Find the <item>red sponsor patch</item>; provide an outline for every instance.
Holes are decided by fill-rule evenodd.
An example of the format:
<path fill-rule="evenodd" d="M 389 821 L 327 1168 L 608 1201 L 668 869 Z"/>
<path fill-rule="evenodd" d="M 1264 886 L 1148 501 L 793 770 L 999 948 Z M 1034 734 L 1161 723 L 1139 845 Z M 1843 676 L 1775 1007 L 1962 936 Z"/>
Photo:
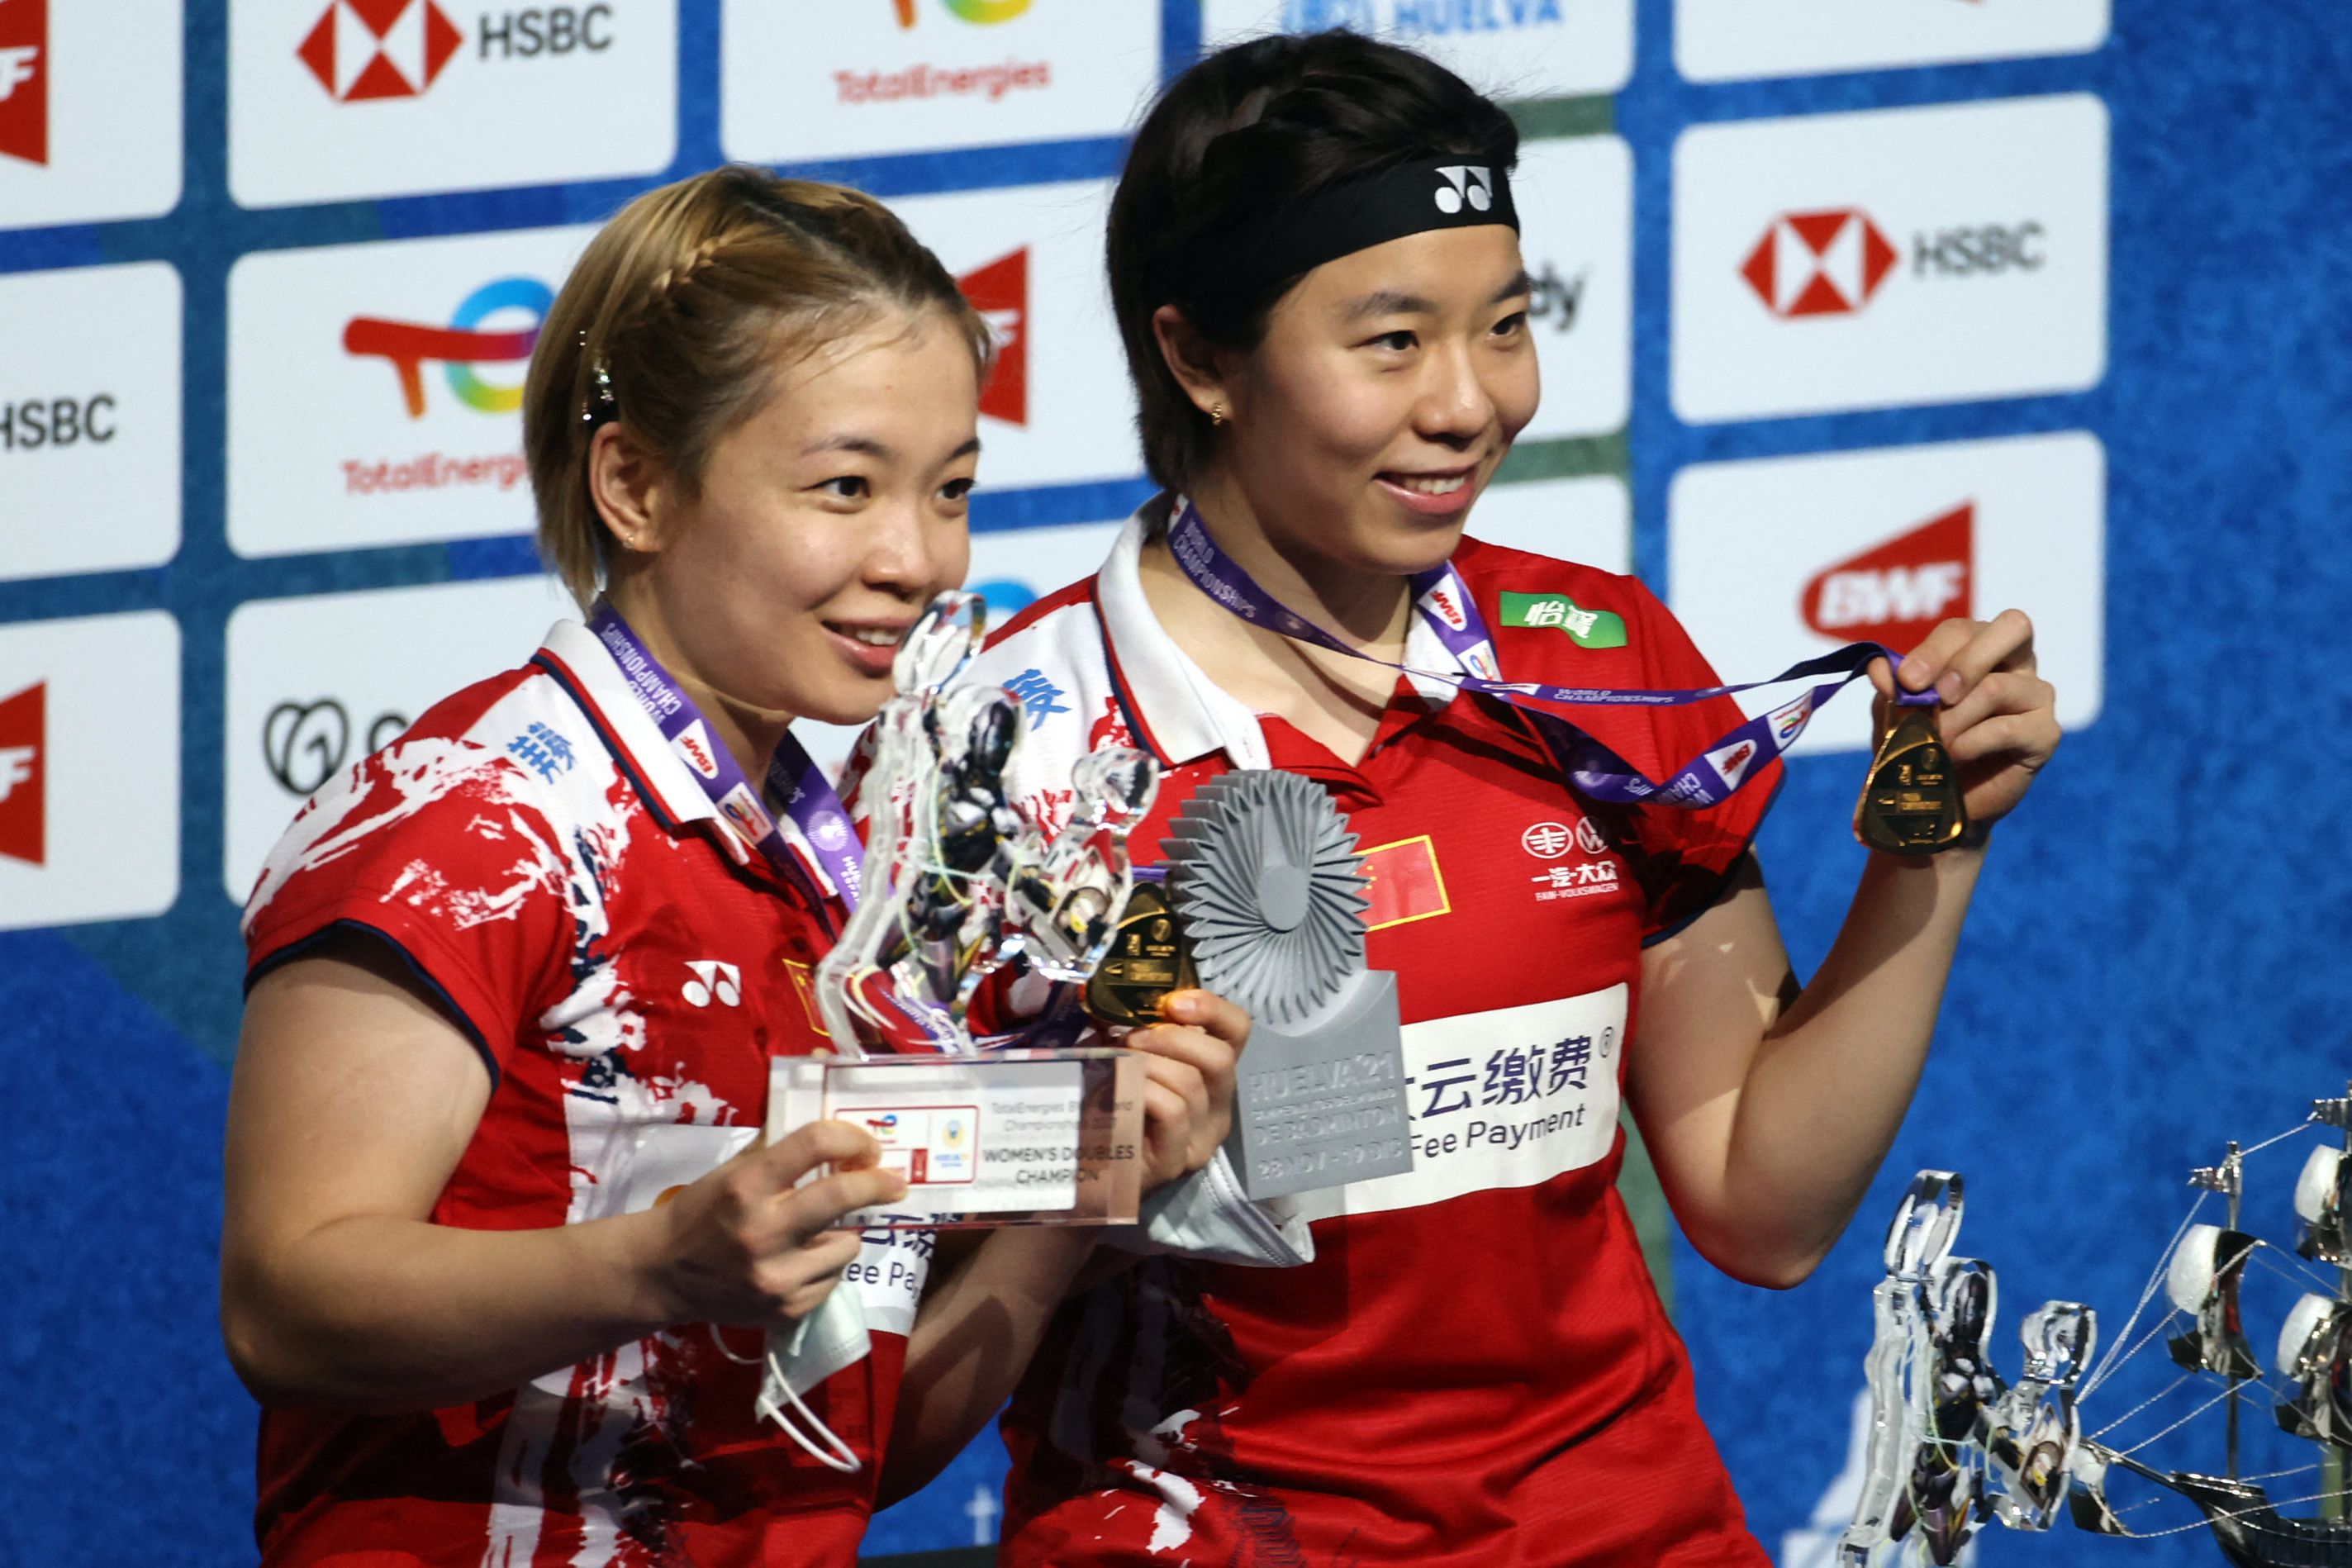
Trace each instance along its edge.
<path fill-rule="evenodd" d="M 1901 652 L 1916 647 L 1940 620 L 1972 615 L 1973 505 L 1971 500 L 1814 575 L 1804 588 L 1801 609 L 1807 626 L 1834 641 L 1875 640 Z"/>
<path fill-rule="evenodd" d="M 1450 905 L 1431 837 L 1425 835 L 1360 851 L 1359 863 L 1366 879 L 1370 905 L 1366 914 L 1367 929 L 1374 930 L 1450 913 Z"/>

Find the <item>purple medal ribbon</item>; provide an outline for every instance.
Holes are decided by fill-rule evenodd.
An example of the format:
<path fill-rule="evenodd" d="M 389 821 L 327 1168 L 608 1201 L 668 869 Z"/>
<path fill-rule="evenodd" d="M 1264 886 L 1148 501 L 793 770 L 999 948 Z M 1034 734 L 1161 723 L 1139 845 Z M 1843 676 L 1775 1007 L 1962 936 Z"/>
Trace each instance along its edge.
<path fill-rule="evenodd" d="M 1490 634 L 1466 584 L 1450 562 L 1411 578 L 1416 610 L 1463 668 L 1452 672 L 1423 671 L 1365 654 L 1282 605 L 1217 545 L 1188 499 L 1169 526 L 1171 552 L 1192 584 L 1236 616 L 1303 642 L 1503 701 L 1532 721 L 1577 789 L 1597 801 L 1697 808 L 1720 804 L 1759 771 L 1759 763 L 1783 753 L 1805 730 L 1814 711 L 1881 657 L 1899 665 L 1902 656 L 1874 642 L 1857 642 L 1798 664 L 1769 679 L 1685 689 L 1584 688 L 1502 680 Z M 1679 706 L 1817 676 L 1836 677 L 1811 686 L 1789 702 L 1738 725 L 1664 781 L 1652 780 L 1567 720 L 1532 706 L 1531 701 L 1600 705 Z M 1897 700 L 1906 706 L 1932 706 L 1937 700 L 1933 691 L 1910 693 L 1897 688 Z"/>
<path fill-rule="evenodd" d="M 635 698 L 720 813 L 774 867 L 791 879 L 805 881 L 808 876 L 762 796 L 723 745 L 718 742 L 696 703 L 681 689 L 609 603 L 599 602 L 586 625 L 610 652 Z M 848 909 L 857 907 L 863 867 L 863 847 L 837 793 L 798 741 L 787 731 L 770 760 L 764 779 L 769 796 L 781 803 Z"/>

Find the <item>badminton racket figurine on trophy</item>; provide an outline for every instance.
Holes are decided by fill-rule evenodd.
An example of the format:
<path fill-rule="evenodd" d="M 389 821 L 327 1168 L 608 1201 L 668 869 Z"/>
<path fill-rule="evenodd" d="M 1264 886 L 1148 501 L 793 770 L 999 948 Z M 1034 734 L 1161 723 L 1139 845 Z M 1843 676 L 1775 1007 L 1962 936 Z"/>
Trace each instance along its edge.
<path fill-rule="evenodd" d="M 1081 803 L 1059 834 L 1045 836 L 1007 800 L 1003 777 L 1021 738 L 1019 704 L 1001 688 L 958 680 L 985 631 L 980 596 L 958 592 L 936 599 L 901 646 L 893 668 L 898 695 L 883 710 L 864 787 L 870 830 L 851 918 L 813 981 L 832 1055 L 780 1059 L 772 1069 L 771 1136 L 819 1118 L 842 1118 L 870 1131 L 910 1190 L 890 1215 L 849 1215 L 857 1226 L 1131 1223 L 1140 1202 L 1142 1073 L 1139 1059 L 1118 1047 L 979 1047 L 968 1020 L 973 997 L 988 976 L 1018 958 L 1051 978 L 1083 980 L 1107 948 L 1131 879 L 1124 839 L 1157 791 L 1157 765 L 1140 752 L 1090 756 L 1073 783 Z"/>

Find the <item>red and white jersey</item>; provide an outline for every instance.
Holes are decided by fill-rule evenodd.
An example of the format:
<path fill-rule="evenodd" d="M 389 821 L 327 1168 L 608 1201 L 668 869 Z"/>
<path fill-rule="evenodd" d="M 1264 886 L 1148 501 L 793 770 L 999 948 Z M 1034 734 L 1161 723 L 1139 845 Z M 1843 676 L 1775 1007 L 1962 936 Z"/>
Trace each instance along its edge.
<path fill-rule="evenodd" d="M 603 644 L 570 622 L 559 624 L 530 665 L 459 691 L 310 800 L 271 855 L 246 911 L 249 982 L 337 931 L 368 931 L 391 944 L 462 1023 L 495 1083 L 478 1129 L 430 1215 L 434 1223 L 490 1231 L 552 1226 L 648 1208 L 750 1144 L 765 1122 L 771 1058 L 820 1045 L 806 978 L 829 939 L 813 894 L 744 846 L 635 700 Z M 874 1352 L 809 1395 L 811 1409 L 867 1461 L 854 1477 L 825 1468 L 756 1414 L 761 1334 L 682 1324 L 468 1405 L 401 1417 L 273 1407 L 262 1414 L 257 1528 L 268 1563 L 492 1564 L 491 1568 L 852 1563 L 867 1518 L 931 1238 L 922 1232 L 871 1232 L 859 1270 Z"/>
<path fill-rule="evenodd" d="M 1097 577 L 1028 607 L 977 662 L 1024 701 L 1027 722 L 1012 782 L 1031 808 L 1058 820 L 1076 757 L 1110 743 L 1147 747 L 1168 769 L 1151 817 L 1130 840 L 1139 863 L 1158 860 L 1167 819 L 1202 781 L 1234 767 L 1278 767 L 1319 780 L 1347 815 L 1370 877 L 1369 963 L 1398 974 L 1414 1169 L 1262 1206 L 1311 1260 L 1278 1268 L 1162 1253 L 1066 1308 L 1004 1419 L 1013 1457 L 1003 1560 L 1009 1564 L 1753 1563 L 1764 1562 L 1693 1405 L 1688 1370 L 1617 1193 L 1621 1081 L 1637 1022 L 1642 947 L 1712 903 L 1779 784 L 1776 763 L 1727 804 L 1702 811 L 1603 806 L 1580 801 L 1521 717 L 1441 681 L 1401 679 L 1369 752 L 1351 766 L 1280 720 L 1257 716 L 1213 685 L 1158 625 L 1140 590 L 1138 555 L 1160 510 L 1147 507 Z M 1492 629 L 1504 677 L 1589 687 L 1696 688 L 1717 679 L 1666 609 L 1635 580 L 1465 539 L 1454 561 Z M 1583 710 L 1577 721 L 1650 777 L 1664 777 L 1740 721 L 1733 703 Z M 1622 647 L 1584 647 L 1558 624 L 1507 626 L 1500 594 L 1553 595 L 1623 618 Z M 1461 668 L 1417 616 L 1404 662 L 1420 670 Z"/>

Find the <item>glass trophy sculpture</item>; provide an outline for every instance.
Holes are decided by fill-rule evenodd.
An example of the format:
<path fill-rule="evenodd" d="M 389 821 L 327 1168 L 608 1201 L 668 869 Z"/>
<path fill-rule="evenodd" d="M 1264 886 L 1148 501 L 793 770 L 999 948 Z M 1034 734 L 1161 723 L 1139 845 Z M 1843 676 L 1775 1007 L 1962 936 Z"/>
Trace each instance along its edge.
<path fill-rule="evenodd" d="M 1157 794 L 1157 763 L 1139 751 L 1107 751 L 1086 757 L 1072 778 L 1076 800 L 1068 824 L 1049 838 L 1008 800 L 1004 780 L 1024 731 L 1020 703 L 1002 688 L 957 680 L 979 646 L 986 620 L 979 595 L 955 592 L 937 598 L 899 648 L 893 672 L 898 692 L 877 720 L 875 752 L 862 787 L 870 826 L 856 910 L 814 976 L 815 998 L 833 1055 L 777 1060 L 772 1071 L 771 1135 L 820 1118 L 841 1118 L 871 1132 L 910 1191 L 891 1215 L 851 1215 L 843 1223 L 862 1226 L 1134 1222 L 1140 1199 L 1143 1077 L 1139 1058 L 1118 1047 L 1048 1048 L 974 1037 L 970 1015 L 983 981 L 1016 959 L 1052 980 L 1084 981 L 1108 949 L 1132 882 L 1125 839 Z"/>

